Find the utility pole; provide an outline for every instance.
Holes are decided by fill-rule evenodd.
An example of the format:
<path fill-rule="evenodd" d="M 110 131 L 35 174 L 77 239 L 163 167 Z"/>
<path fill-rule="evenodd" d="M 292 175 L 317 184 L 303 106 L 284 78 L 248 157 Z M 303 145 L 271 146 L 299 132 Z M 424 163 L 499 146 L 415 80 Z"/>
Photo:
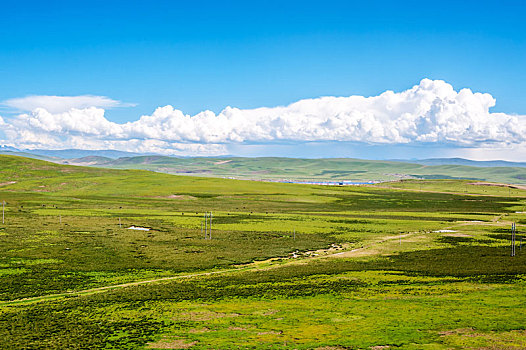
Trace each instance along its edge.
<path fill-rule="evenodd" d="M 512 222 L 511 235 L 511 255 L 513 258 L 514 254 L 514 229 L 513 224 Z"/>
<path fill-rule="evenodd" d="M 2 201 L 2 224 L 4 224 L 4 216 L 5 206 L 6 202 L 4 201 Z"/>
<path fill-rule="evenodd" d="M 119 227 L 122 228 L 121 219 L 119 216 Z"/>
<path fill-rule="evenodd" d="M 210 241 L 212 238 L 212 215 L 213 217 L 212 212 L 210 212 L 209 221 L 210 219 L 209 237 Z"/>
<path fill-rule="evenodd" d="M 205 239 L 207 239 L 207 214 L 205 211 L 204 217 L 205 233 Z"/>
<path fill-rule="evenodd" d="M 514 223 L 514 255 L 516 255 L 516 238 L 517 234 L 516 223 Z"/>
<path fill-rule="evenodd" d="M 512 243 L 511 250 L 511 255 L 512 257 L 515 256 L 515 230 L 516 228 L 515 223 L 512 223 L 511 235 L 511 245 Z"/>

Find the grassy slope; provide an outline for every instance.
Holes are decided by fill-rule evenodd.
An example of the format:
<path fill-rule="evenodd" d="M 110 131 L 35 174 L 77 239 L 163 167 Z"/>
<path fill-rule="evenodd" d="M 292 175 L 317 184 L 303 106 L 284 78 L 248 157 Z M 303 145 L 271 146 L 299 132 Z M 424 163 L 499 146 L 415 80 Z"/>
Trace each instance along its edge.
<path fill-rule="evenodd" d="M 430 166 L 398 162 L 362 160 L 356 159 L 296 159 L 271 157 L 251 158 L 176 158 L 156 156 L 145 156 L 125 158 L 101 163 L 100 166 L 124 169 L 142 169 L 168 173 L 186 174 L 190 175 L 232 177 L 250 179 L 284 179 L 307 180 L 317 179 L 326 180 L 353 180 L 358 181 L 381 180 L 396 180 L 406 176 L 443 179 L 452 178 L 460 178 L 509 183 L 526 183 L 526 168 L 516 167 L 477 167 L 458 165 L 444 165 Z"/>
<path fill-rule="evenodd" d="M 525 303 L 523 277 L 526 273 L 526 253 L 510 259 L 507 238 L 510 221 L 526 224 L 523 213 L 525 191 L 496 187 L 466 185 L 467 181 L 398 182 L 399 189 L 367 187 L 323 187 L 176 176 L 133 170 L 116 170 L 63 166 L 25 158 L 0 156 L 0 198 L 7 200 L 6 224 L 0 226 L 0 297 L 6 300 L 154 278 L 185 272 L 228 266 L 274 256 L 287 256 L 293 251 L 325 247 L 350 241 L 349 248 L 373 245 L 352 258 L 314 260 L 306 264 L 287 264 L 273 269 L 241 272 L 226 276 L 210 276 L 125 288 L 64 300 L 17 306 L 0 306 L 0 348 L 136 348 L 144 346 L 180 348 L 192 343 L 195 348 L 313 348 L 325 346 L 366 347 L 388 345 L 404 348 L 439 348 L 492 347 L 524 348 Z M 203 239 L 200 232 L 201 216 L 204 210 L 215 212 L 213 241 Z M 151 232 L 129 231 L 118 227 L 118 216 L 125 225 L 135 224 L 153 228 Z M 381 244 L 375 242 L 400 233 L 410 232 L 399 245 L 397 239 Z M 463 235 L 457 237 L 431 231 L 450 227 Z M 296 240 L 291 239 L 294 228 L 297 232 Z"/>
<path fill-rule="evenodd" d="M 8 151 L 2 151 L 0 154 L 5 155 L 17 156 L 48 161 L 51 162 L 58 162 L 62 160 L 60 158 L 42 155 L 39 155 L 31 153 L 24 152 Z"/>

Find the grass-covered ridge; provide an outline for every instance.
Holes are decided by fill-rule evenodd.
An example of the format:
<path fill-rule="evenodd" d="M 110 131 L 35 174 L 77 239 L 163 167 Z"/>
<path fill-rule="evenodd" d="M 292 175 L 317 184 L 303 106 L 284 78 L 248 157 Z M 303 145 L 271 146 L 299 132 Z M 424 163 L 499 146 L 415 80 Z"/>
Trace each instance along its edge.
<path fill-rule="evenodd" d="M 233 177 L 241 179 L 294 180 L 306 180 L 337 181 L 343 180 L 358 181 L 390 181 L 410 178 L 433 179 L 470 179 L 476 181 L 487 181 L 517 184 L 526 184 L 526 167 L 505 167 L 501 166 L 487 167 L 470 166 L 461 164 L 447 165 L 430 165 L 396 161 L 370 160 L 343 158 L 315 159 L 303 159 L 272 157 L 247 158 L 243 157 L 195 158 L 179 158 L 163 156 L 138 156 L 115 159 L 91 156 L 77 159 L 67 160 L 63 162 L 74 164 L 121 169 L 140 169 L 173 174 L 212 177 Z"/>
<path fill-rule="evenodd" d="M 526 224 L 526 190 L 477 184 L 472 181 L 446 180 L 406 181 L 375 186 L 345 187 L 310 186 L 169 175 L 140 170 L 118 170 L 69 166 L 12 156 L 0 156 L 0 200 L 6 200 L 6 222 L 0 228 L 0 348 L 20 349 L 33 348 L 182 348 L 205 349 L 244 348 L 367 348 L 377 346 L 396 348 L 525 348 L 524 287 L 526 246 L 513 258 L 509 256 L 509 226 L 516 221 L 521 232 Z M 213 240 L 205 240 L 200 230 L 204 211 L 213 212 Z M 127 230 L 130 225 L 149 227 L 150 231 Z"/>

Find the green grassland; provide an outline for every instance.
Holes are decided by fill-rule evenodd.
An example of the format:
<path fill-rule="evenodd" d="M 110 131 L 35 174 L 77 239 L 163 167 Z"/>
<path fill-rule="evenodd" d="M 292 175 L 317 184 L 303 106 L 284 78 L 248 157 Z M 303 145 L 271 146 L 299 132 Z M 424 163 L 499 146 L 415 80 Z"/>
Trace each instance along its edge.
<path fill-rule="evenodd" d="M 509 228 L 514 221 L 522 232 L 526 226 L 526 191 L 516 187 L 477 185 L 468 180 L 407 180 L 373 186 L 313 186 L 171 175 L 141 170 L 121 170 L 68 166 L 14 156 L 0 156 L 0 200 L 6 200 L 5 223 L 0 225 L 0 349 L 148 349 L 225 349 L 229 348 L 322 349 L 388 348 L 423 349 L 492 348 L 521 349 L 526 347 L 526 246 L 521 249 L 518 240 L 516 257 L 510 257 Z M 212 239 L 205 239 L 201 228 L 204 212 L 214 213 Z M 151 228 L 147 231 L 128 230 L 130 225 Z"/>
<path fill-rule="evenodd" d="M 162 156 L 136 156 L 115 159 L 100 157 L 87 157 L 70 161 L 77 164 L 120 169 L 139 169 L 174 174 L 203 176 L 208 177 L 233 177 L 241 179 L 296 180 L 311 180 L 338 181 L 342 180 L 355 181 L 390 181 L 409 178 L 432 179 L 467 179 L 518 184 L 526 184 L 526 167 L 482 167 L 458 165 L 435 165 L 431 166 L 395 161 L 384 161 L 353 159 L 300 159 L 271 157 L 249 158 L 238 157 L 204 158 L 178 158 Z"/>

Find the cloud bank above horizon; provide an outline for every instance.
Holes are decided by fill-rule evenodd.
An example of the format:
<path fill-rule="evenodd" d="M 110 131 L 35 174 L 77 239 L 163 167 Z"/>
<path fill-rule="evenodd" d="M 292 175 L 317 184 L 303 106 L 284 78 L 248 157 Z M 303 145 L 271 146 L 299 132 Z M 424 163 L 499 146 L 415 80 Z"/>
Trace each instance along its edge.
<path fill-rule="evenodd" d="M 11 117 L 0 117 L 0 128 L 5 135 L 0 135 L 0 143 L 19 148 L 32 149 L 36 148 L 59 149 L 73 148 L 88 149 L 113 149 L 133 152 L 175 155 L 218 155 L 229 154 L 229 145 L 290 143 L 299 145 L 311 142 L 348 142 L 371 145 L 409 145 L 432 144 L 469 149 L 517 150 L 526 148 L 526 116 L 489 112 L 497 101 L 489 94 L 463 89 L 457 92 L 450 84 L 440 80 L 423 79 L 418 85 L 401 92 L 387 91 L 377 96 L 324 97 L 301 100 L 286 106 L 245 109 L 227 107 L 217 115 L 210 111 L 203 111 L 193 116 L 187 115 L 169 105 L 157 108 L 151 115 L 141 116 L 138 120 L 121 124 L 109 121 L 105 116 L 105 109 L 129 105 L 103 96 L 34 96 L 4 101 L 3 105 L 27 112 Z"/>
<path fill-rule="evenodd" d="M 44 109 L 50 113 L 62 113 L 74 109 L 82 109 L 92 107 L 106 108 L 125 107 L 131 107 L 136 105 L 131 103 L 126 103 L 103 96 L 86 95 L 76 96 L 37 96 L 33 95 L 20 98 L 9 99 L 2 102 L 4 106 L 12 108 L 16 110 L 30 112 L 38 108 Z"/>

